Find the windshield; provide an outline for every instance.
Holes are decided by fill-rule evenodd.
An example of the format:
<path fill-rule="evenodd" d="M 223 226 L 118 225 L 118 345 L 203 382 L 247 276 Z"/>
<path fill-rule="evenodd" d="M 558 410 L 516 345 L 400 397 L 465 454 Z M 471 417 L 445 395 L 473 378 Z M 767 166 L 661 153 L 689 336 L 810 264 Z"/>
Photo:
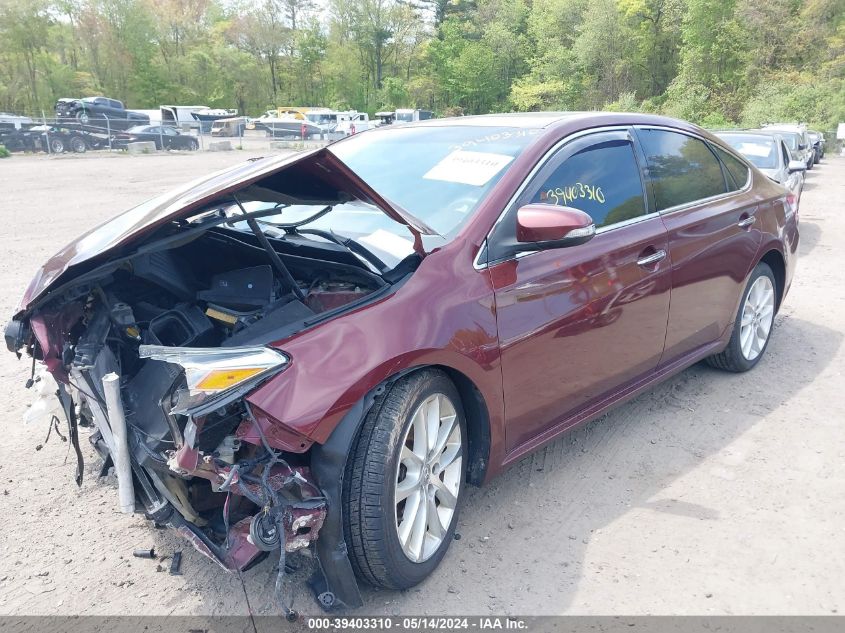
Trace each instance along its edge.
<path fill-rule="evenodd" d="M 440 127 L 409 127 L 362 133 L 332 145 L 329 149 L 381 196 L 435 231 L 437 235 L 422 235 L 423 247 L 428 250 L 441 246 L 453 237 L 514 160 L 536 137 L 540 130 L 497 127 L 446 126 Z M 328 200 L 306 204 L 280 193 L 267 196 L 267 190 L 247 188 L 238 193 L 238 200 L 246 212 L 279 210 L 259 219 L 266 231 L 278 227 L 278 236 L 284 235 L 284 226 L 296 225 L 297 230 L 311 239 L 326 240 L 326 235 L 353 239 L 380 258 L 390 268 L 414 251 L 412 231 L 375 206 L 358 201 L 339 203 Z M 234 218 L 243 213 L 237 205 L 228 205 L 224 212 Z M 235 222 L 235 229 L 249 231 L 245 222 Z M 312 231 L 324 232 L 324 236 L 316 235 Z"/>
<path fill-rule="evenodd" d="M 379 194 L 407 211 L 444 237 L 452 237 L 471 215 L 481 201 L 505 172 L 508 166 L 538 134 L 541 130 L 499 127 L 450 126 L 433 127 L 404 127 L 374 131 L 355 136 L 331 146 L 330 150 Z"/>
<path fill-rule="evenodd" d="M 778 164 L 777 159 L 777 146 L 774 139 L 763 136 L 753 135 L 720 135 L 720 137 L 758 168 L 763 169 L 776 169 Z"/>
<path fill-rule="evenodd" d="M 319 113 L 309 113 L 305 115 L 309 122 L 319 125 L 321 125 L 333 123 L 337 121 L 337 114 Z"/>
<path fill-rule="evenodd" d="M 406 122 L 413 122 L 413 112 L 397 112 L 395 116 L 396 120 Z"/>
<path fill-rule="evenodd" d="M 799 134 L 795 133 L 782 132 L 781 135 L 788 147 L 792 152 L 796 151 L 799 143 Z"/>

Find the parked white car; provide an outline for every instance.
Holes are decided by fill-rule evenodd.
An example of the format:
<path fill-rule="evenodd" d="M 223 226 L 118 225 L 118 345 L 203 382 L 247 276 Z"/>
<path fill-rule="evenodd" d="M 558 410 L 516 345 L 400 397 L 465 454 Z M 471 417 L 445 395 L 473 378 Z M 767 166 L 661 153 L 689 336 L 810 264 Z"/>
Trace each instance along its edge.
<path fill-rule="evenodd" d="M 716 135 L 745 157 L 750 162 L 769 178 L 782 185 L 793 193 L 798 204 L 803 188 L 806 165 L 800 160 L 793 159 L 787 144 L 778 132 L 767 129 L 759 131 L 740 131 L 716 132 Z"/>
<path fill-rule="evenodd" d="M 796 148 L 792 148 L 792 152 L 793 156 L 803 161 L 806 166 L 807 170 L 811 170 L 815 162 L 815 153 L 805 124 L 774 123 L 765 125 L 764 124 L 763 129 L 769 131 L 779 131 L 798 134 L 800 137 Z"/>

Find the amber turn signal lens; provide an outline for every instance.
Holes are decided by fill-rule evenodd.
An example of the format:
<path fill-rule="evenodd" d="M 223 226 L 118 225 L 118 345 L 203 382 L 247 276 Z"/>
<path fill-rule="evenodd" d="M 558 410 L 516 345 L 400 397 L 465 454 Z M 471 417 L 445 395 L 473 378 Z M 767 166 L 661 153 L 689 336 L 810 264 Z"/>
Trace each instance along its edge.
<path fill-rule="evenodd" d="M 226 389 L 236 385 L 241 382 L 258 374 L 266 369 L 262 367 L 251 367 L 253 368 L 225 369 L 220 369 L 212 371 L 196 384 L 194 390 L 207 391 L 217 391 Z"/>

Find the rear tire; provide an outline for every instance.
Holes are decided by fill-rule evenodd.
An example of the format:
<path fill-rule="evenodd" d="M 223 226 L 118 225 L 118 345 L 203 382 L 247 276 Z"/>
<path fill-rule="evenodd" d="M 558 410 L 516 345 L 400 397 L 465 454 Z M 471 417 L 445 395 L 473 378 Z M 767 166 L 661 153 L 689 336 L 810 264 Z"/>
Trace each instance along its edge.
<path fill-rule="evenodd" d="M 75 136 L 70 139 L 70 148 L 73 152 L 78 153 L 85 153 L 87 149 L 87 146 L 84 139 L 78 136 Z"/>
<path fill-rule="evenodd" d="M 771 336 L 777 303 L 777 284 L 771 269 L 767 264 L 760 262 L 753 271 L 744 290 L 730 340 L 725 350 L 706 359 L 707 363 L 716 368 L 737 373 L 750 370 L 761 360 L 767 348 Z"/>
<path fill-rule="evenodd" d="M 349 550 L 350 560 L 357 576 L 374 586 L 406 590 L 424 580 L 439 564 L 453 539 L 461 503 L 466 469 L 467 441 L 465 417 L 457 389 L 442 371 L 426 369 L 396 381 L 389 391 L 376 399 L 351 450 L 343 481 L 343 510 L 344 534 Z M 418 452 L 426 458 L 415 457 Z"/>

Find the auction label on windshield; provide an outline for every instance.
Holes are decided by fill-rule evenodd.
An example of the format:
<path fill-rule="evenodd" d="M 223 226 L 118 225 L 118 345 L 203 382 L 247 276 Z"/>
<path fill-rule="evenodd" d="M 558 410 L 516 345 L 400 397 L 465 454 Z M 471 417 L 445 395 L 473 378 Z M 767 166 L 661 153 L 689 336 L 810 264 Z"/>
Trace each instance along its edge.
<path fill-rule="evenodd" d="M 498 173 L 513 160 L 512 156 L 494 153 L 457 150 L 448 155 L 428 171 L 423 177 L 430 180 L 437 180 L 477 186 L 485 185 Z"/>

